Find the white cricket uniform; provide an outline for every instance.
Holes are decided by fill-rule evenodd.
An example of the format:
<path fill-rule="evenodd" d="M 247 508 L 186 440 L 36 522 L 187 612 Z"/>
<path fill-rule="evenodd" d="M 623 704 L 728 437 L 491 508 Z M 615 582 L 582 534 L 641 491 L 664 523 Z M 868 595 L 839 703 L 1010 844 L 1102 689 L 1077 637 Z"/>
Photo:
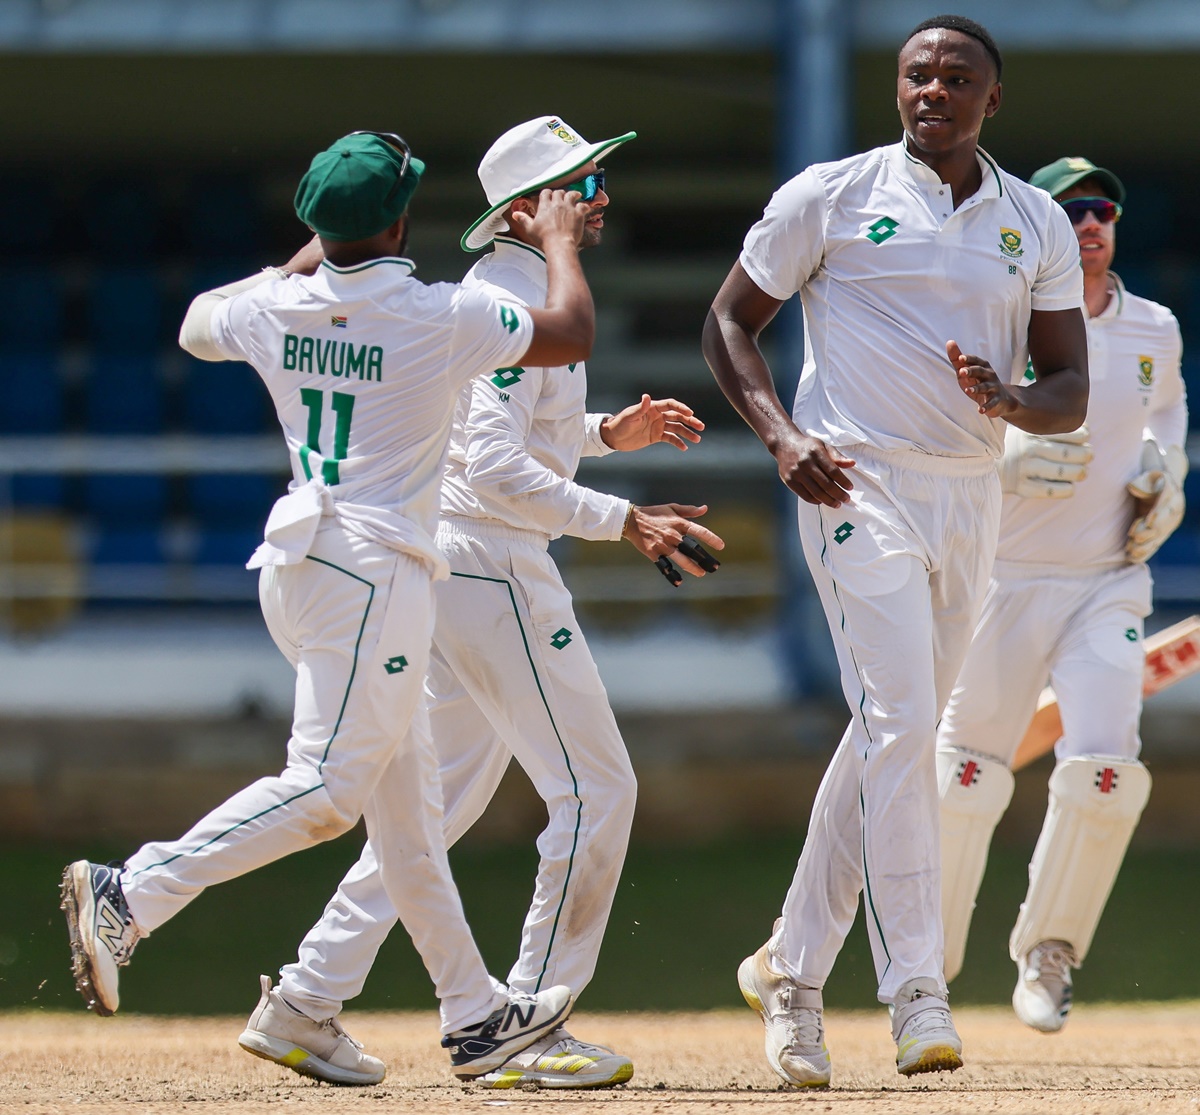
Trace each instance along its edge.
<path fill-rule="evenodd" d="M 981 151 L 982 186 L 954 210 L 950 189 L 901 142 L 834 163 L 814 165 L 781 187 L 746 238 L 740 265 L 763 291 L 783 301 L 799 290 L 804 309 L 806 359 L 793 413 L 799 427 L 856 460 L 850 504 L 838 509 L 797 501 L 801 539 L 834 639 L 852 719 L 819 789 L 802 857 L 769 948 L 779 968 L 803 986 L 823 988 L 864 891 L 881 1002 L 891 1002 L 902 983 L 920 975 L 942 981 L 938 805 L 934 752 L 935 728 L 971 637 L 994 554 L 1001 496 L 995 463 L 1003 444 L 1004 422 L 983 416 L 959 388 L 944 349 L 947 339 L 988 360 L 1002 377 L 1019 375 L 1026 365 L 1029 312 L 1073 310 L 1083 303 L 1078 247 L 1068 219 L 1047 195 L 1003 172 Z"/>
<path fill-rule="evenodd" d="M 1106 755 L 1133 760 L 1139 756 L 1144 617 L 1151 611 L 1151 576 L 1145 564 L 1127 562 L 1124 543 L 1136 511 L 1125 484 L 1141 472 L 1142 441 L 1148 433 L 1162 446 L 1184 444 L 1188 420 L 1184 384 L 1180 373 L 1181 341 L 1178 323 L 1167 308 L 1126 292 L 1117 278 L 1117 290 L 1103 313 L 1087 322 L 1091 387 L 1087 421 L 1094 458 L 1069 500 L 1048 500 L 1005 494 L 997 559 L 977 631 L 939 728 L 937 745 L 981 753 L 1010 766 L 1047 680 L 1057 694 L 1065 732 L 1056 749 L 1059 760 L 1082 755 Z"/>
<path fill-rule="evenodd" d="M 580 994 L 593 974 L 627 846 L 636 792 L 636 780 L 600 678 L 547 544 L 562 533 L 593 540 L 620 540 L 629 501 L 583 487 L 572 480 L 581 455 L 607 454 L 599 429 L 603 415 L 586 415 L 586 369 L 582 363 L 559 368 L 507 367 L 474 381 L 460 393 L 442 492 L 438 545 L 450 565 L 451 577 L 437 587 L 437 617 L 427 686 L 431 724 L 444 789 L 446 842 L 454 843 L 481 816 L 514 754 L 546 803 L 550 820 L 538 840 L 540 860 L 534 895 L 508 984 L 529 993 L 561 982 Z M 331 1017 L 362 990 L 372 963 L 397 914 L 377 871 L 378 845 L 373 836 L 300 948 L 298 961 L 281 969 L 282 993 L 314 1018 Z M 463 286 L 537 306 L 544 305 L 548 278 L 542 254 L 512 238 L 497 236 L 495 249 L 470 269 Z"/>
<path fill-rule="evenodd" d="M 135 920 L 145 932 L 156 928 L 207 887 L 344 832 L 365 813 L 368 830 L 384 849 L 381 876 L 436 984 L 446 1033 L 481 1019 L 503 1000 L 472 940 L 450 872 L 442 833 L 441 797 L 422 694 L 433 623 L 433 580 L 447 571 L 432 537 L 456 394 L 473 375 L 521 357 L 534 333 L 529 312 L 480 290 L 415 281 L 409 260 L 388 257 L 348 269 L 324 263 L 314 276 L 266 282 L 220 303 L 212 316 L 212 343 L 227 359 L 249 361 L 264 380 L 276 406 L 293 464 L 292 490 L 271 509 L 264 542 L 249 564 L 260 568 L 260 600 L 271 635 L 297 671 L 296 708 L 286 767 L 279 776 L 261 779 L 212 811 L 177 842 L 148 844 L 129 860 L 121 882 Z M 223 365 L 212 365 L 212 390 L 219 393 Z"/>

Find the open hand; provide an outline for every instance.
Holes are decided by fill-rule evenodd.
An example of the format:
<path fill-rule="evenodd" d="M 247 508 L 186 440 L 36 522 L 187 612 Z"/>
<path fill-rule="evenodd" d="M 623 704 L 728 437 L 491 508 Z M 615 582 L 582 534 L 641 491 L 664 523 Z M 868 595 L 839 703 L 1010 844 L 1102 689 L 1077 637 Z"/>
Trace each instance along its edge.
<path fill-rule="evenodd" d="M 532 215 L 521 209 L 513 208 L 507 218 L 521 230 L 535 247 L 544 249 L 548 241 L 559 236 L 565 237 L 573 245 L 578 246 L 587 220 L 592 212 L 591 204 L 581 200 L 580 192 L 543 189 L 540 194 L 536 212 Z"/>
<path fill-rule="evenodd" d="M 660 442 L 666 442 L 681 450 L 687 450 L 687 442 L 697 443 L 701 440 L 700 433 L 705 427 L 703 422 L 695 416 L 691 408 L 674 399 L 652 400 L 648 394 L 643 394 L 640 403 L 632 405 L 603 421 L 600 428 L 601 438 L 608 447 L 620 451 L 632 451 Z"/>

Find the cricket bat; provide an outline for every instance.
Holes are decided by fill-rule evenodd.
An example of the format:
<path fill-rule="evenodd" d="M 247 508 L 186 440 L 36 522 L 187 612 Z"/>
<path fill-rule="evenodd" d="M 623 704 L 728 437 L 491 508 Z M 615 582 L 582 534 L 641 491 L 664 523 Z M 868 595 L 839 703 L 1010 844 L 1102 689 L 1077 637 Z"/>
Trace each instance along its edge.
<path fill-rule="evenodd" d="M 1145 639 L 1145 664 L 1143 682 L 1143 697 L 1149 697 L 1200 670 L 1200 616 L 1194 615 Z M 1041 693 L 1034 716 L 1015 756 L 1013 770 L 1019 770 L 1053 749 L 1063 730 L 1057 699 L 1051 688 L 1047 687 Z"/>

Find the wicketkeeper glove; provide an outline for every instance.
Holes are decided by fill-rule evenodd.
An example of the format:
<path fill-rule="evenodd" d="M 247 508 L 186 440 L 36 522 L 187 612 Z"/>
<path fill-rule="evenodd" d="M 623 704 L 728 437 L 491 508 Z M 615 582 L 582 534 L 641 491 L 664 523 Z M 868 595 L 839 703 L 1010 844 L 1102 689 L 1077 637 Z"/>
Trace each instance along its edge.
<path fill-rule="evenodd" d="M 1006 432 L 1004 451 L 999 463 L 1002 491 L 1028 498 L 1064 499 L 1074 495 L 1074 483 L 1084 479 L 1087 474 L 1086 466 L 1093 458 L 1086 425 L 1070 433 L 1039 435 L 1031 434 L 1009 424 Z"/>
<path fill-rule="evenodd" d="M 1134 520 L 1127 535 L 1126 556 L 1130 562 L 1145 562 L 1156 552 L 1182 521 L 1185 510 L 1183 483 L 1188 471 L 1188 458 L 1182 446 L 1168 446 L 1164 452 L 1152 438 L 1143 440 L 1141 472 L 1127 484 L 1127 491 L 1137 499 L 1154 499 L 1154 504 L 1148 512 Z"/>

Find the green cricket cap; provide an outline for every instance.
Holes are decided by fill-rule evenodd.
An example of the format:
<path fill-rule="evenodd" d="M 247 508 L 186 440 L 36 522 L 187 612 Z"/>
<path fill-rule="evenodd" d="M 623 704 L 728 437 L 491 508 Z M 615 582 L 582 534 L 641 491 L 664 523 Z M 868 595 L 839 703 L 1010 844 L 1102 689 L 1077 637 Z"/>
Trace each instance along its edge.
<path fill-rule="evenodd" d="M 412 156 L 404 169 L 405 154 L 376 134 L 359 133 L 342 137 L 329 148 L 315 156 L 300 183 L 295 198 L 295 211 L 299 219 L 323 238 L 343 242 L 362 240 L 381 232 L 403 215 L 425 169 L 423 161 Z"/>
<path fill-rule="evenodd" d="M 1085 179 L 1092 178 L 1100 184 L 1106 196 L 1120 204 L 1124 204 L 1126 192 L 1121 180 L 1112 172 L 1095 164 L 1083 157 L 1073 156 L 1061 158 L 1052 163 L 1037 170 L 1029 180 L 1031 185 L 1046 190 L 1053 198 Z"/>

